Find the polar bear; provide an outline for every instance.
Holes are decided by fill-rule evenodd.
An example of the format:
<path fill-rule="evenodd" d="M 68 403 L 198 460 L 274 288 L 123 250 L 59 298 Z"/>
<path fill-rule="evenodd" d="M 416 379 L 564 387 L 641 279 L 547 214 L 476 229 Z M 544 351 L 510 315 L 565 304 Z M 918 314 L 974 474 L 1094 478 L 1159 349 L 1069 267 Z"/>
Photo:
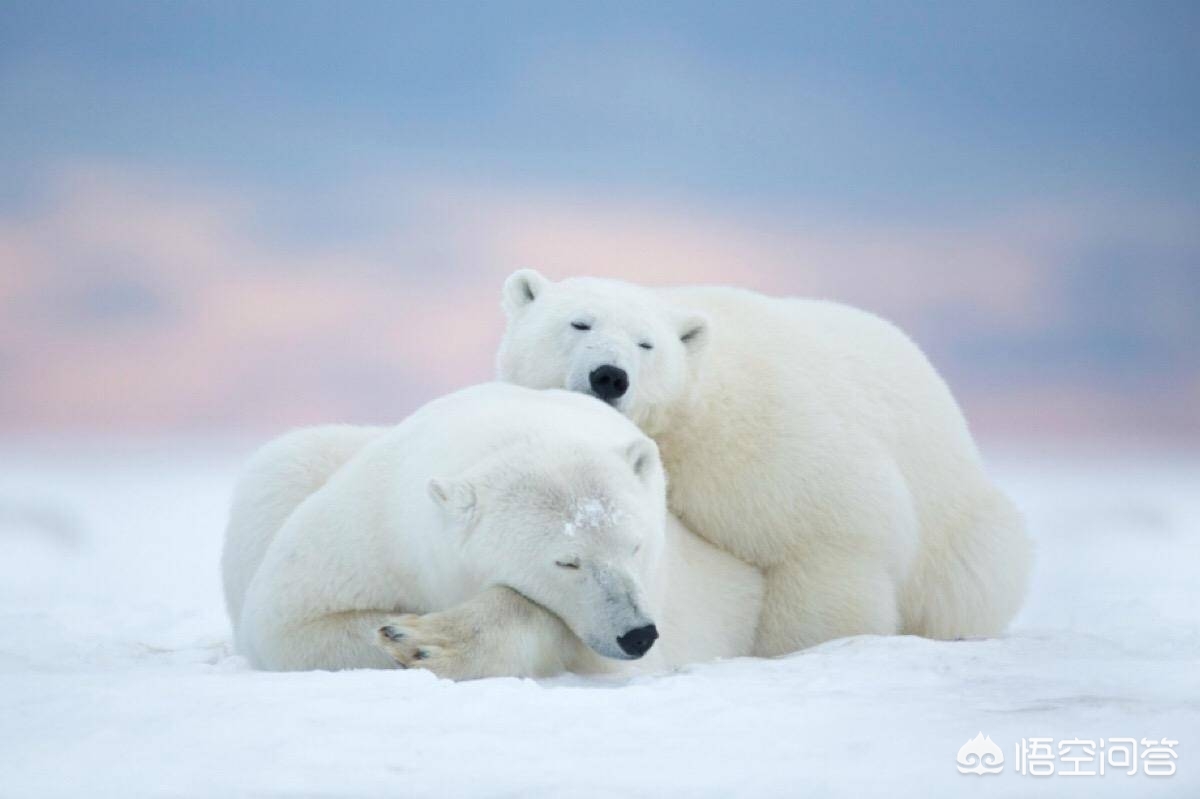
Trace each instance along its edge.
<path fill-rule="evenodd" d="M 488 676 L 543 676 L 566 670 L 585 672 L 658 669 L 701 660 L 750 654 L 761 602 L 762 578 L 760 572 L 699 539 L 666 513 L 665 479 L 655 444 L 624 417 L 592 398 L 569 392 L 542 392 L 496 383 L 463 390 L 428 404 L 395 428 L 336 425 L 295 431 L 267 445 L 252 458 L 235 492 L 222 560 L 226 599 L 238 649 L 258 668 L 278 670 L 413 666 L 457 680 Z"/>
<path fill-rule="evenodd" d="M 942 639 L 997 635 L 1018 610 L 1025 591 L 1031 553 L 1022 520 L 1010 502 L 988 480 L 962 414 L 944 382 L 914 343 L 891 324 L 869 313 L 827 301 L 773 298 L 729 287 L 650 289 L 607 279 L 578 278 L 552 282 L 533 270 L 520 270 L 506 279 L 502 303 L 509 321 L 497 357 L 499 378 L 536 389 L 562 388 L 594 395 L 621 411 L 657 442 L 669 481 L 669 506 L 692 531 L 765 572 L 766 590 L 754 653 L 778 655 L 847 635 L 907 633 Z"/>

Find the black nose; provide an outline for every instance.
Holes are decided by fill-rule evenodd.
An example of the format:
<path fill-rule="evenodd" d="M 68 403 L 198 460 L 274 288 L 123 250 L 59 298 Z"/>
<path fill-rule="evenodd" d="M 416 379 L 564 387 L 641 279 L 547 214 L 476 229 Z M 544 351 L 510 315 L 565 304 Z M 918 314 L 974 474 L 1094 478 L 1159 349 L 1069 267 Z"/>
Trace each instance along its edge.
<path fill-rule="evenodd" d="M 624 652 L 634 658 L 640 658 L 649 650 L 658 636 L 655 624 L 650 624 L 645 626 L 633 629 L 617 638 L 617 643 Z"/>
<path fill-rule="evenodd" d="M 590 383 L 593 393 L 599 398 L 605 401 L 610 401 L 625 395 L 629 385 L 628 377 L 625 371 L 617 367 L 609 365 L 604 365 L 593 370 L 589 376 Z"/>

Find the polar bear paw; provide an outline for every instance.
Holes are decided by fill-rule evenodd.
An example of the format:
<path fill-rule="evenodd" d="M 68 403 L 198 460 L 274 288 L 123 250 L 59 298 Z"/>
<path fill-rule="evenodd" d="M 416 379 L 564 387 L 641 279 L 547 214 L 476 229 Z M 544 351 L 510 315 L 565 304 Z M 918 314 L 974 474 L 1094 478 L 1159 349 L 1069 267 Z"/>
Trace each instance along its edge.
<path fill-rule="evenodd" d="M 423 615 L 407 614 L 398 617 L 389 624 L 379 628 L 377 632 L 377 644 L 402 668 L 419 668 L 431 671 L 440 677 L 452 679 L 469 679 L 471 675 L 467 656 L 467 644 L 454 624 L 447 623 L 440 613 Z"/>

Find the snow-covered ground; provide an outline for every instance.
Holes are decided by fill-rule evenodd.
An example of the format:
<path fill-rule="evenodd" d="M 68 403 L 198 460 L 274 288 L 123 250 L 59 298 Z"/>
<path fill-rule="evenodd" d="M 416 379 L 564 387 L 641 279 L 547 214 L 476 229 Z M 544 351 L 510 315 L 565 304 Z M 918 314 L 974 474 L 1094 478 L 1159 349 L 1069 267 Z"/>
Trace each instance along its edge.
<path fill-rule="evenodd" d="M 566 677 L 541 682 L 506 678 L 453 685 L 419 671 L 257 674 L 231 653 L 216 567 L 228 494 L 241 454 L 193 447 L 7 446 L 0 459 L 0 797 L 264 796 L 624 796 L 1027 795 L 1200 796 L 1200 459 L 1001 459 L 994 470 L 1028 515 L 1039 552 L 1033 587 L 1025 610 L 1004 639 L 947 643 L 900 637 L 844 639 L 779 660 L 734 660 L 621 682 Z M 1106 776 L 1039 777 L 1017 774 L 1015 744 L 1033 737 L 1064 739 L 1177 739 L 1177 773 L 1170 777 L 1128 776 L 1109 765 Z M 979 731 L 1000 745 L 1006 761 L 999 775 L 959 774 L 957 750 Z"/>

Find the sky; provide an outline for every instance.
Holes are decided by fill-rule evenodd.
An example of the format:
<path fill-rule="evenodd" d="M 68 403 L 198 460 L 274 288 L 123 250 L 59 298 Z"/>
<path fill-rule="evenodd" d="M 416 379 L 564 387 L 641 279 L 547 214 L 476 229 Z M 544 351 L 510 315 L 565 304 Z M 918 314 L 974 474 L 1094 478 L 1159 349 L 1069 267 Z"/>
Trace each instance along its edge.
<path fill-rule="evenodd" d="M 1193 3 L 556 3 L 52 3 L 6 4 L 0 20 L 0 434 L 269 431 L 321 421 L 393 422 L 437 394 L 489 378 L 502 325 L 498 288 L 509 271 L 534 266 L 553 278 L 594 273 L 651 284 L 716 283 L 850 302 L 894 319 L 922 345 L 951 384 L 981 436 L 1200 444 L 1200 6 Z"/>

